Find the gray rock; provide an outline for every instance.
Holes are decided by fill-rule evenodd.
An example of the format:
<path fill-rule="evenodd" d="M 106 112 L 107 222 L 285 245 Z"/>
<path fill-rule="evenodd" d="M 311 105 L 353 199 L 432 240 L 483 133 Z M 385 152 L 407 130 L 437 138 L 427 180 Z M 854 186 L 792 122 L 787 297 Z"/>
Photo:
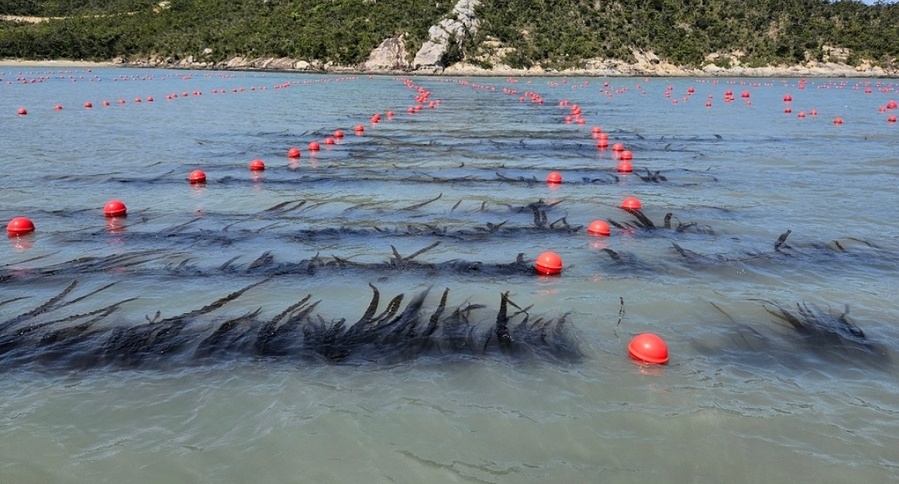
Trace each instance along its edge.
<path fill-rule="evenodd" d="M 370 54 L 368 60 L 362 63 L 361 68 L 364 71 L 377 71 L 404 70 L 408 68 L 409 64 L 406 60 L 407 53 L 403 36 L 399 36 L 386 39 L 375 49 Z"/>
<path fill-rule="evenodd" d="M 429 40 L 425 42 L 416 54 L 412 64 L 412 69 L 429 71 L 445 68 L 440 62 L 452 43 L 461 42 L 467 34 L 473 34 L 477 32 L 478 21 L 475 17 L 474 7 L 480 4 L 480 0 L 458 0 L 452 11 L 454 18 L 444 19 L 429 29 Z"/>

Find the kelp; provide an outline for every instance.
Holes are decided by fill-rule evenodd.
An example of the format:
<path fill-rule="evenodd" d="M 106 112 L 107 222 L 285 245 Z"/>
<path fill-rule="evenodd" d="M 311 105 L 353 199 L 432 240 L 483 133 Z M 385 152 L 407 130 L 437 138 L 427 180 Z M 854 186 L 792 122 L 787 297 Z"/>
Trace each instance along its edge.
<path fill-rule="evenodd" d="M 395 295 L 380 312 L 380 291 L 371 284 L 372 298 L 363 315 L 350 325 L 345 318 L 326 319 L 315 311 L 319 303 L 307 295 L 270 318 L 262 316 L 262 307 L 234 316 L 215 316 L 245 293 L 267 281 L 263 280 L 244 287 L 196 309 L 163 319 L 159 312 L 142 322 L 131 321 L 123 308 L 136 298 L 123 299 L 83 313 L 60 315 L 67 307 L 111 288 L 111 284 L 75 297 L 76 281 L 54 296 L 23 313 L 0 322 L 0 368 L 9 371 L 25 368 L 52 370 L 73 370 L 97 368 L 160 368 L 239 361 L 282 361 L 300 364 L 396 364 L 423 358 L 443 359 L 488 357 L 573 362 L 581 361 L 584 356 L 568 329 L 567 315 L 547 318 L 532 315 L 529 307 L 522 307 L 511 300 L 508 292 L 500 293 L 499 309 L 491 313 L 483 304 L 465 303 L 452 308 L 448 302 L 449 288 L 443 291 L 436 306 L 428 311 L 428 290 L 415 294 L 403 307 L 404 294 Z M 0 303 L 21 302 L 20 296 Z"/>

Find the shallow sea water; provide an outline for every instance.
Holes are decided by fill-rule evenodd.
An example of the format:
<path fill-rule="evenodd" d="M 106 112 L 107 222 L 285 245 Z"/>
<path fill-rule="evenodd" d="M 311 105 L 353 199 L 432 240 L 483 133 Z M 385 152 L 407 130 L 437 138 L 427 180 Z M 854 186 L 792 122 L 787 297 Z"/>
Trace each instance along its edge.
<path fill-rule="evenodd" d="M 444 287 L 450 289 L 450 305 L 485 304 L 478 318 L 492 324 L 503 291 L 532 314 L 554 317 L 565 313 L 585 359 L 575 363 L 501 357 L 424 358 L 396 364 L 306 364 L 266 359 L 140 369 L 65 370 L 4 366 L 0 386 L 0 482 L 245 482 L 352 481 L 383 482 L 704 482 L 887 482 L 899 476 L 899 400 L 896 289 L 899 128 L 878 109 L 897 97 L 894 81 L 861 79 L 413 78 L 115 69 L 69 70 L 0 68 L 0 153 L 7 170 L 0 182 L 0 219 L 29 216 L 38 231 L 0 243 L 2 301 L 28 296 L 0 306 L 0 321 L 28 312 L 78 280 L 73 297 L 116 283 L 54 315 L 59 319 L 133 297 L 107 324 L 139 324 L 159 311 L 165 318 L 191 311 L 250 284 L 263 282 L 213 314 L 232 317 L 257 309 L 271 317 L 309 293 L 321 301 L 316 311 L 326 318 L 359 319 L 376 285 L 384 298 L 432 289 L 425 305 L 433 309 Z M 766 312 L 764 300 L 792 308 L 801 302 L 840 314 L 846 305 L 877 355 L 803 339 Z M 566 264 L 561 277 L 377 266 L 397 253 L 406 256 L 437 242 L 413 260 L 435 264 L 456 260 L 502 265 L 553 249 Z M 639 196 L 646 216 L 659 225 L 666 213 L 705 230 L 616 230 L 607 239 L 589 235 L 583 229 L 592 219 L 636 220 L 617 206 L 625 196 Z M 370 265 L 305 273 L 272 269 L 223 271 L 227 261 L 244 270 L 266 252 L 276 265 L 334 256 Z M 627 356 L 628 340 L 646 330 L 666 338 L 671 358 L 666 366 L 638 365 Z M 590 127 L 599 126 L 634 153 L 634 174 L 619 175 L 612 151 L 596 149 Z M 66 270 L 74 259 L 139 253 L 136 264 L 114 263 L 97 270 Z M 578 230 L 537 230 L 528 203 L 548 202 L 547 223 L 563 220 Z M 101 209 L 113 197 L 127 203 L 128 218 L 108 221 Z M 420 86 L 441 103 L 409 115 Z M 586 124 L 565 123 L 565 100 L 581 107 Z M 205 187 L 190 186 L 185 179 L 194 168 L 208 173 Z M 348 136 L 331 147 L 322 142 L 337 128 Z M 543 182 L 552 169 L 565 177 L 558 187 Z M 255 157 L 268 165 L 260 175 L 246 169 Z M 776 252 L 775 241 L 789 229 L 788 248 Z M 286 158 L 291 145 L 303 149 L 299 161 Z M 324 145 L 316 156 L 305 148 L 314 139 Z M 666 181 L 641 180 L 657 170 Z M 545 102 L 535 103 L 524 92 L 536 92 Z M 504 231 L 478 230 L 505 222 Z"/>

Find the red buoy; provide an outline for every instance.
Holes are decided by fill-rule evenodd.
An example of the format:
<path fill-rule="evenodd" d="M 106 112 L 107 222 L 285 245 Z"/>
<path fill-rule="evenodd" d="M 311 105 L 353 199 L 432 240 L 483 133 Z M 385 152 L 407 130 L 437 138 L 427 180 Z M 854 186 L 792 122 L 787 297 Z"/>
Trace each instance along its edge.
<path fill-rule="evenodd" d="M 84 103 L 84 107 L 89 109 L 93 107 L 91 101 L 90 103 L 89 101 Z"/>
<path fill-rule="evenodd" d="M 363 132 L 364 134 L 364 126 L 360 124 L 359 124 L 354 127 L 354 133 L 357 135 L 361 135 Z"/>
<path fill-rule="evenodd" d="M 34 231 L 35 227 L 32 221 L 25 217 L 15 217 L 7 224 L 7 231 L 9 235 L 14 236 L 23 235 Z"/>
<path fill-rule="evenodd" d="M 309 143 L 308 147 L 309 151 L 314 152 L 319 151 L 320 149 L 320 145 L 317 141 L 313 141 Z"/>
<path fill-rule="evenodd" d="M 643 333 L 635 336 L 628 345 L 628 351 L 631 358 L 637 361 L 654 364 L 666 364 L 669 358 L 668 349 L 664 340 L 660 337 L 652 333 Z"/>
<path fill-rule="evenodd" d="M 626 160 L 621 160 L 623 161 L 620 161 L 617 167 L 617 171 L 621 173 L 629 173 L 633 171 L 633 168 L 631 162 Z"/>
<path fill-rule="evenodd" d="M 263 161 L 259 159 L 255 159 L 250 162 L 249 169 L 252 171 L 261 171 L 265 170 L 265 165 Z"/>
<path fill-rule="evenodd" d="M 27 115 L 27 110 L 24 108 L 19 108 L 17 112 L 18 115 L 22 116 Z"/>
<path fill-rule="evenodd" d="M 899 106 L 895 100 L 891 100 L 886 104 L 886 108 L 889 109 L 897 109 L 897 106 Z"/>
<path fill-rule="evenodd" d="M 104 215 L 107 217 L 123 217 L 127 215 L 127 210 L 125 205 L 121 200 L 114 199 L 107 202 L 104 206 Z"/>
<path fill-rule="evenodd" d="M 887 119 L 888 122 L 891 123 L 896 123 L 897 121 L 897 117 L 894 115 L 890 115 Z"/>
<path fill-rule="evenodd" d="M 190 172 L 188 179 L 190 184 L 202 184 L 206 182 L 206 175 L 204 171 L 197 169 Z"/>
<path fill-rule="evenodd" d="M 843 123 L 843 119 L 839 117 L 838 117 L 833 120 L 833 124 L 838 125 L 844 124 Z"/>
<path fill-rule="evenodd" d="M 610 236 L 610 226 L 606 221 L 602 220 L 594 220 L 588 225 L 587 232 L 594 235 L 603 236 Z"/>
<path fill-rule="evenodd" d="M 631 161 L 633 158 L 633 154 L 631 151 L 627 150 L 622 150 L 619 155 L 619 159 L 622 161 Z"/>
<path fill-rule="evenodd" d="M 535 268 L 539 274 L 548 275 L 557 275 L 561 273 L 563 265 L 561 257 L 553 251 L 547 251 L 540 254 L 536 260 L 535 264 Z"/>
<path fill-rule="evenodd" d="M 339 129 L 334 131 L 333 135 L 335 139 L 342 139 L 344 136 L 344 132 L 341 130 Z"/>
<path fill-rule="evenodd" d="M 616 152 L 620 152 L 624 150 L 624 146 L 623 144 L 619 142 L 620 143 L 615 143 L 613 144 L 611 149 Z"/>
<path fill-rule="evenodd" d="M 786 102 L 790 102 L 792 101 L 792 97 L 790 94 L 786 94 L 783 98 L 783 101 Z"/>
<path fill-rule="evenodd" d="M 620 207 L 625 210 L 640 210 L 642 207 L 642 203 L 638 198 L 634 197 L 627 197 L 622 200 Z"/>
<path fill-rule="evenodd" d="M 53 109 L 57 111 L 59 111 L 63 109 L 62 105 L 58 104 L 56 104 Z"/>
<path fill-rule="evenodd" d="M 334 145 L 335 143 L 335 139 L 332 137 L 325 137 L 324 141 L 325 145 Z"/>
<path fill-rule="evenodd" d="M 558 184 L 562 183 L 562 174 L 556 171 L 553 171 L 548 174 L 546 180 L 547 184 Z"/>
<path fill-rule="evenodd" d="M 293 159 L 299 158 L 301 157 L 301 153 L 298 147 L 292 147 L 288 150 L 287 157 Z"/>

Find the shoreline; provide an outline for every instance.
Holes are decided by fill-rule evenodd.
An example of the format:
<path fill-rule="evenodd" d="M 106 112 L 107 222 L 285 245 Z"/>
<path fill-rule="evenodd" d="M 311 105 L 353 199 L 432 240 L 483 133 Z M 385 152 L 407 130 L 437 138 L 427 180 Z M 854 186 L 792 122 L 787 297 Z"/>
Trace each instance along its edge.
<path fill-rule="evenodd" d="M 460 63 L 444 68 L 428 68 L 413 70 L 383 69 L 361 69 L 357 67 L 326 65 L 316 65 L 293 59 L 268 58 L 248 60 L 237 58 L 227 62 L 214 63 L 182 62 L 169 63 L 146 60 L 134 62 L 127 62 L 117 59 L 108 61 L 0 59 L 0 68 L 149 68 L 187 70 L 209 70 L 239 72 L 267 72 L 362 75 L 448 76 L 499 77 L 627 77 L 768 78 L 773 77 L 796 78 L 802 77 L 819 78 L 899 78 L 899 69 L 887 70 L 877 66 L 852 66 L 834 63 L 821 63 L 783 67 L 735 67 L 723 68 L 711 65 L 700 68 L 684 68 L 665 63 L 650 63 L 629 64 L 619 61 L 608 61 L 596 62 L 592 67 L 576 69 L 546 70 L 541 68 L 519 69 L 502 66 L 486 69 L 466 63 Z"/>

